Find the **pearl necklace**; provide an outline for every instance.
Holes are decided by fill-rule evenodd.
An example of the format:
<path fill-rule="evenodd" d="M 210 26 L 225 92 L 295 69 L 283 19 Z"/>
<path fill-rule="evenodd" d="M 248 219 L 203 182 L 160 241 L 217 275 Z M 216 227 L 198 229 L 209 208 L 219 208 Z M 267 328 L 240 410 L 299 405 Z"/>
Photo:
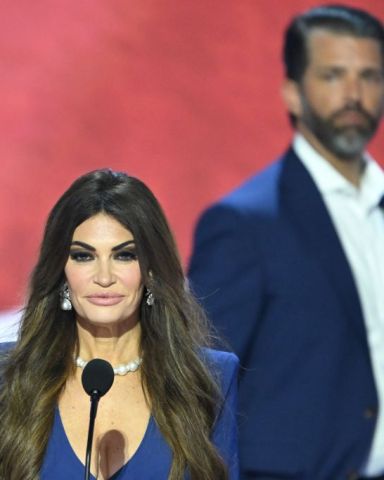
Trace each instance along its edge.
<path fill-rule="evenodd" d="M 134 360 L 126 364 L 120 364 L 116 367 L 112 367 L 115 375 L 120 375 L 124 376 L 125 375 L 129 372 L 133 372 L 137 371 L 139 367 L 142 362 L 142 359 L 143 358 L 139 357 Z M 75 362 L 76 366 L 83 369 L 86 365 L 88 362 L 84 360 L 80 357 L 76 357 Z"/>

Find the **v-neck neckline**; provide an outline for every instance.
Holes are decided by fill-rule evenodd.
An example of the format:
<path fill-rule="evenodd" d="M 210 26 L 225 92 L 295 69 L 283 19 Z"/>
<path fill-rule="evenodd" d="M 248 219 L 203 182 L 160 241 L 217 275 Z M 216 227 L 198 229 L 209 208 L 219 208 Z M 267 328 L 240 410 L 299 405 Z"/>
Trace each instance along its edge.
<path fill-rule="evenodd" d="M 136 463 L 137 459 L 145 448 L 150 436 L 153 431 L 155 425 L 153 416 L 150 415 L 144 435 L 138 447 L 134 453 L 131 458 L 118 469 L 108 480 L 117 480 L 122 472 Z M 70 454 L 75 460 L 78 468 L 84 471 L 85 465 L 78 456 L 74 450 L 69 440 L 64 427 L 61 416 L 59 408 L 57 406 L 55 414 L 60 433 L 64 440 L 65 440 L 65 444 Z M 98 480 L 91 472 L 90 477 L 93 480 Z M 84 444 L 85 446 L 86 439 L 84 439 Z"/>

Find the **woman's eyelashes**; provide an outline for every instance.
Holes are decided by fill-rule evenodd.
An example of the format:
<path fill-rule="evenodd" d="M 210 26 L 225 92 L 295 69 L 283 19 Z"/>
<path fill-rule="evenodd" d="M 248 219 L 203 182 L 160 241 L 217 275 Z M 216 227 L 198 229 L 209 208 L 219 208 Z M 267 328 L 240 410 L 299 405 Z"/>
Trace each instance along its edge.
<path fill-rule="evenodd" d="M 86 262 L 94 259 L 94 255 L 90 252 L 83 250 L 71 250 L 69 255 L 72 260 L 76 262 Z"/>
<path fill-rule="evenodd" d="M 95 253 L 84 250 L 71 250 L 69 255 L 71 259 L 76 262 L 86 262 L 91 261 L 95 259 L 97 255 Z M 137 260 L 137 255 L 135 249 L 124 249 L 112 253 L 112 259 L 125 262 L 133 261 Z"/>
<path fill-rule="evenodd" d="M 123 249 L 125 250 L 118 251 L 114 253 L 114 259 L 122 261 L 127 261 L 125 262 L 137 260 L 137 255 L 135 250 L 133 249 Z"/>

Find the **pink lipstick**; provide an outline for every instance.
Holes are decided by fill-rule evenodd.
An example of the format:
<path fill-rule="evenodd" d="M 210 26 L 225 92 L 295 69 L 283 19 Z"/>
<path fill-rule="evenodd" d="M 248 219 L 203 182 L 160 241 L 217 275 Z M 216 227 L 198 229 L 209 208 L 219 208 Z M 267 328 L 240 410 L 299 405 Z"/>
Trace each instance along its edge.
<path fill-rule="evenodd" d="M 119 303 L 123 300 L 124 296 L 123 295 L 113 294 L 96 294 L 94 295 L 90 295 L 86 297 L 89 302 L 95 305 L 100 306 L 111 306 L 115 305 Z"/>

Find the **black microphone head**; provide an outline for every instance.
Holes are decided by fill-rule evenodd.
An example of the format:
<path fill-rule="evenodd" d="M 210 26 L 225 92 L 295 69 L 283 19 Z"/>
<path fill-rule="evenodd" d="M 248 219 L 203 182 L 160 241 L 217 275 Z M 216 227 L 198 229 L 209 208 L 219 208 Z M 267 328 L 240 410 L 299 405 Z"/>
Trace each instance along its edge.
<path fill-rule="evenodd" d="M 96 391 L 99 397 L 103 396 L 108 392 L 112 385 L 114 381 L 114 372 L 112 367 L 110 363 L 102 359 L 93 359 L 86 364 L 82 373 L 82 384 L 85 391 L 89 395 Z"/>

